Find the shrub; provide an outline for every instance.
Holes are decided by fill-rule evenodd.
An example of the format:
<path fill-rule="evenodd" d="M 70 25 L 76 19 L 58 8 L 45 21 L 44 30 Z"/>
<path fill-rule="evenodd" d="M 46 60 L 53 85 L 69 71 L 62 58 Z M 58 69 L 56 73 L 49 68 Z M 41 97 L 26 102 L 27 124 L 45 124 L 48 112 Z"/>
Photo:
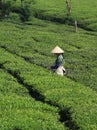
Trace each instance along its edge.
<path fill-rule="evenodd" d="M 7 3 L 2 3 L 1 12 L 1 17 L 3 17 L 7 15 L 9 15 L 9 14 L 11 10 L 11 5 L 10 1 L 5 2 Z"/>
<path fill-rule="evenodd" d="M 9 19 L 13 21 L 20 21 L 20 17 L 19 14 L 15 13 L 12 13 L 12 11 L 9 15 Z"/>
<path fill-rule="evenodd" d="M 29 20 L 30 14 L 30 10 L 28 6 L 24 6 L 26 7 L 22 7 L 20 10 L 20 17 L 21 21 L 23 21 L 24 22 Z"/>

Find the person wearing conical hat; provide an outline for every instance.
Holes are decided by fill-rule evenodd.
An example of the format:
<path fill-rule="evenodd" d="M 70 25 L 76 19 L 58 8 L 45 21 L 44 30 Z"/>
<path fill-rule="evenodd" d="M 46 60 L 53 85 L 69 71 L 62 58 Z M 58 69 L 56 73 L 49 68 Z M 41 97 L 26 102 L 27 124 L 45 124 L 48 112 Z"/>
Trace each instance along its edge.
<path fill-rule="evenodd" d="M 56 69 L 61 66 L 64 66 L 64 59 L 63 55 L 64 51 L 58 46 L 57 46 L 50 52 L 56 55 L 57 57 L 55 63 L 55 65 L 50 67 L 52 68 L 50 69 Z"/>

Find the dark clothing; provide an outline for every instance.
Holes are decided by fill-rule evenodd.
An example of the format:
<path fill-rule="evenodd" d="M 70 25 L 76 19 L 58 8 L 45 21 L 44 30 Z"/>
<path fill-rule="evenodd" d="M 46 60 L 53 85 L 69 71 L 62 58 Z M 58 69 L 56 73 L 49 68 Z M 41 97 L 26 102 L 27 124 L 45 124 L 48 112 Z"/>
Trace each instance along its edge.
<path fill-rule="evenodd" d="M 62 54 L 61 54 L 57 56 L 56 63 L 58 66 L 63 66 L 64 64 L 64 59 Z"/>
<path fill-rule="evenodd" d="M 52 68 L 50 69 L 56 69 L 60 66 L 64 66 L 64 59 L 62 54 L 60 54 L 59 56 L 58 54 L 56 61 L 55 60 L 55 65 L 50 67 Z"/>
<path fill-rule="evenodd" d="M 51 69 L 56 69 L 60 66 L 58 65 L 54 65 L 56 66 L 51 66 Z"/>

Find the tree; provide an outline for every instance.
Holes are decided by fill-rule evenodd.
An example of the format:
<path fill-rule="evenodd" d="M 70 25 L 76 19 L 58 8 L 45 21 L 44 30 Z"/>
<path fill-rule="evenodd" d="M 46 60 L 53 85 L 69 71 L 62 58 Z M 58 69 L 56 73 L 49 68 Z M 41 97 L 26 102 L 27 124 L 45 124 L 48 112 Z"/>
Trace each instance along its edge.
<path fill-rule="evenodd" d="M 21 0 L 21 7 L 24 7 L 24 0 Z"/>
<path fill-rule="evenodd" d="M 77 32 L 77 20 L 75 20 L 75 32 Z"/>
<path fill-rule="evenodd" d="M 10 13 L 11 1 L 4 2 L 6 1 L 4 0 L 0 0 L 0 16 L 3 17 L 4 17 Z"/>
<path fill-rule="evenodd" d="M 2 8 L 2 0 L 0 0 L 0 11 Z"/>
<path fill-rule="evenodd" d="M 3 0 L 0 0 L 0 16 L 3 16 Z"/>
<path fill-rule="evenodd" d="M 70 16 L 71 14 L 72 4 L 71 0 L 66 0 L 67 10 L 68 11 L 67 15 Z"/>

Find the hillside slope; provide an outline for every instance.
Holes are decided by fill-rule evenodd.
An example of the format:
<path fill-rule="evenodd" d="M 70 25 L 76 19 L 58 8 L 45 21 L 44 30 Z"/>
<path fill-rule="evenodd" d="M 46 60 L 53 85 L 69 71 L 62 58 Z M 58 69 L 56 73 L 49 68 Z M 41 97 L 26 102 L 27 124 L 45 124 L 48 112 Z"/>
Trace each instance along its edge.
<path fill-rule="evenodd" d="M 67 20 L 66 5 L 64 1 L 52 0 L 54 1 L 48 0 L 49 1 L 41 0 L 34 0 L 34 1 L 30 8 L 33 12 L 33 18 L 29 21 L 23 23 L 17 20 L 15 22 L 13 17 L 11 20 L 10 17 L 0 20 L 0 31 L 1 29 L 0 38 L 0 96 L 1 100 L 0 105 L 0 129 L 3 130 L 55 130 L 97 130 L 97 65 L 97 40 L 96 23 L 94 22 L 96 19 L 96 12 L 95 14 L 96 6 L 96 1 L 92 2 L 91 0 L 87 1 L 78 1 L 76 0 L 72 1 L 72 13 L 70 21 Z M 55 56 L 51 54 L 51 50 L 57 45 L 58 45 L 64 50 L 65 66 L 67 73 L 65 77 L 61 77 L 52 72 L 49 68 L 53 64 L 55 60 Z M 75 19 L 77 18 L 79 26 L 77 34 L 75 32 L 74 26 L 71 26 Z M 16 5 L 12 1 L 12 6 L 20 6 L 20 1 L 16 0 Z M 89 14 L 88 12 L 91 6 L 91 11 Z M 25 0 L 27 2 L 31 2 L 29 1 Z M 66 24 L 69 22 L 69 25 Z"/>
<path fill-rule="evenodd" d="M 14 24 L 6 22 L 2 22 L 0 27 L 2 31 L 0 41 L 0 56 L 1 54 L 0 63 L 1 71 L 5 71 L 2 74 L 6 72 L 8 73 L 5 79 L 5 85 L 3 85 L 2 80 L 4 81 L 4 78 L 1 78 L 1 83 L 2 96 L 1 94 L 2 99 L 1 106 L 3 111 L 1 111 L 1 115 L 5 115 L 3 119 L 1 116 L 1 122 L 4 121 L 4 124 L 2 124 L 1 129 L 11 129 L 15 128 L 24 129 L 31 129 L 35 130 L 39 128 L 44 129 L 48 129 L 52 130 L 54 129 L 58 130 L 67 129 L 73 129 L 71 130 L 78 129 L 82 130 L 89 129 L 97 130 L 96 106 L 97 107 L 97 92 L 87 87 L 91 87 L 96 90 L 96 66 L 96 61 L 92 62 L 92 58 L 96 57 L 96 53 L 92 51 L 88 54 L 86 53 L 91 49 L 95 50 L 96 44 L 96 36 L 89 35 L 87 31 L 79 29 L 79 33 L 75 34 L 72 26 L 70 27 L 66 25 L 56 24 L 50 22 L 42 21 L 34 18 L 32 25 Z M 54 62 L 55 58 L 50 53 L 52 49 L 56 44 L 62 47 L 65 51 L 65 56 L 66 64 L 65 66 L 68 72 L 67 77 L 69 78 L 57 76 L 47 69 Z M 14 88 L 7 84 L 6 82 L 8 82 L 6 78 L 10 76 L 8 75 L 12 76 L 15 81 Z M 44 111 L 44 107 L 48 108 L 51 113 L 55 115 L 54 117 L 49 114 L 45 114 L 45 116 L 41 117 Z M 37 104 L 43 108 L 38 111 L 43 111 L 42 113 L 38 113 L 34 111 L 35 104 Z M 16 105 L 16 111 L 17 111 L 16 115 L 12 114 L 12 110 L 14 114 L 14 106 L 13 101 Z M 93 46 L 88 38 L 93 38 L 91 37 L 95 38 Z M 75 42 L 75 37 L 77 37 L 77 41 L 82 41 L 76 46 Z M 81 68 L 87 65 L 89 71 Z M 28 104 L 24 104 L 26 100 L 32 100 Z M 24 88 L 19 87 L 19 90 L 15 89 L 18 87 L 17 83 Z M 21 107 L 28 107 L 24 112 Z M 26 112 L 26 114 L 24 119 L 21 114 Z M 35 98 L 35 103 L 33 107 L 33 99 L 30 98 Z M 23 118 L 23 122 L 19 123 L 20 122 L 19 118 L 21 119 Z M 36 120 L 41 121 L 42 124 L 39 124 Z M 6 94 L 6 88 L 10 91 Z M 52 110 L 55 110 L 57 114 L 54 114 Z M 86 87 L 78 83 L 80 83 L 88 86 Z M 10 112 L 5 113 L 9 108 Z M 84 44 L 83 40 L 85 40 L 87 44 Z M 92 80 L 88 78 L 94 76 Z M 12 116 L 15 116 L 15 119 L 13 120 Z M 9 120 L 5 126 L 6 120 Z M 47 106 L 43 106 L 46 102 Z M 27 110 L 32 107 L 34 109 Z M 93 68 L 91 70 L 91 66 L 94 66 Z M 87 62 L 88 58 L 91 59 Z M 39 100 L 42 104 L 38 103 Z M 68 39 L 69 36 L 73 36 Z M 46 113 L 49 110 L 45 110 Z M 33 116 L 33 112 L 36 113 Z M 24 122 L 30 122 L 26 124 Z M 89 75 L 86 76 L 87 72 Z M 48 121 L 50 118 L 51 122 Z M 10 122 L 12 125 L 9 126 Z M 30 103 L 32 104 L 30 108 Z M 33 123 L 31 126 L 31 121 Z M 8 118 L 5 116 L 8 115 Z M 37 115 L 37 118 L 34 116 Z M 85 38 L 83 39 L 83 35 Z M 71 80 L 67 78 L 73 79 Z M 25 92 L 22 91 L 29 91 Z M 42 120 L 44 123 L 43 125 Z M 77 81 L 77 83 L 74 82 Z M 20 111 L 20 113 L 17 112 Z"/>
<path fill-rule="evenodd" d="M 80 0 L 75 0 L 71 1 L 71 12 L 70 21 L 68 22 L 67 11 L 68 13 L 67 8 L 66 1 L 62 0 L 58 1 L 59 0 L 52 0 L 54 1 L 50 0 L 47 1 L 43 0 L 35 0 L 35 4 L 31 6 L 35 8 L 34 9 L 35 13 L 36 11 L 35 16 L 40 18 L 42 19 L 46 19 L 54 21 L 58 21 L 62 23 L 67 23 L 65 22 L 71 23 L 69 24 L 74 25 L 74 21 L 77 20 L 78 22 L 78 26 L 87 30 L 90 30 L 97 31 L 97 16 L 96 11 L 97 9 L 96 4 L 97 6 L 97 1 L 88 0 L 84 1 Z"/>

